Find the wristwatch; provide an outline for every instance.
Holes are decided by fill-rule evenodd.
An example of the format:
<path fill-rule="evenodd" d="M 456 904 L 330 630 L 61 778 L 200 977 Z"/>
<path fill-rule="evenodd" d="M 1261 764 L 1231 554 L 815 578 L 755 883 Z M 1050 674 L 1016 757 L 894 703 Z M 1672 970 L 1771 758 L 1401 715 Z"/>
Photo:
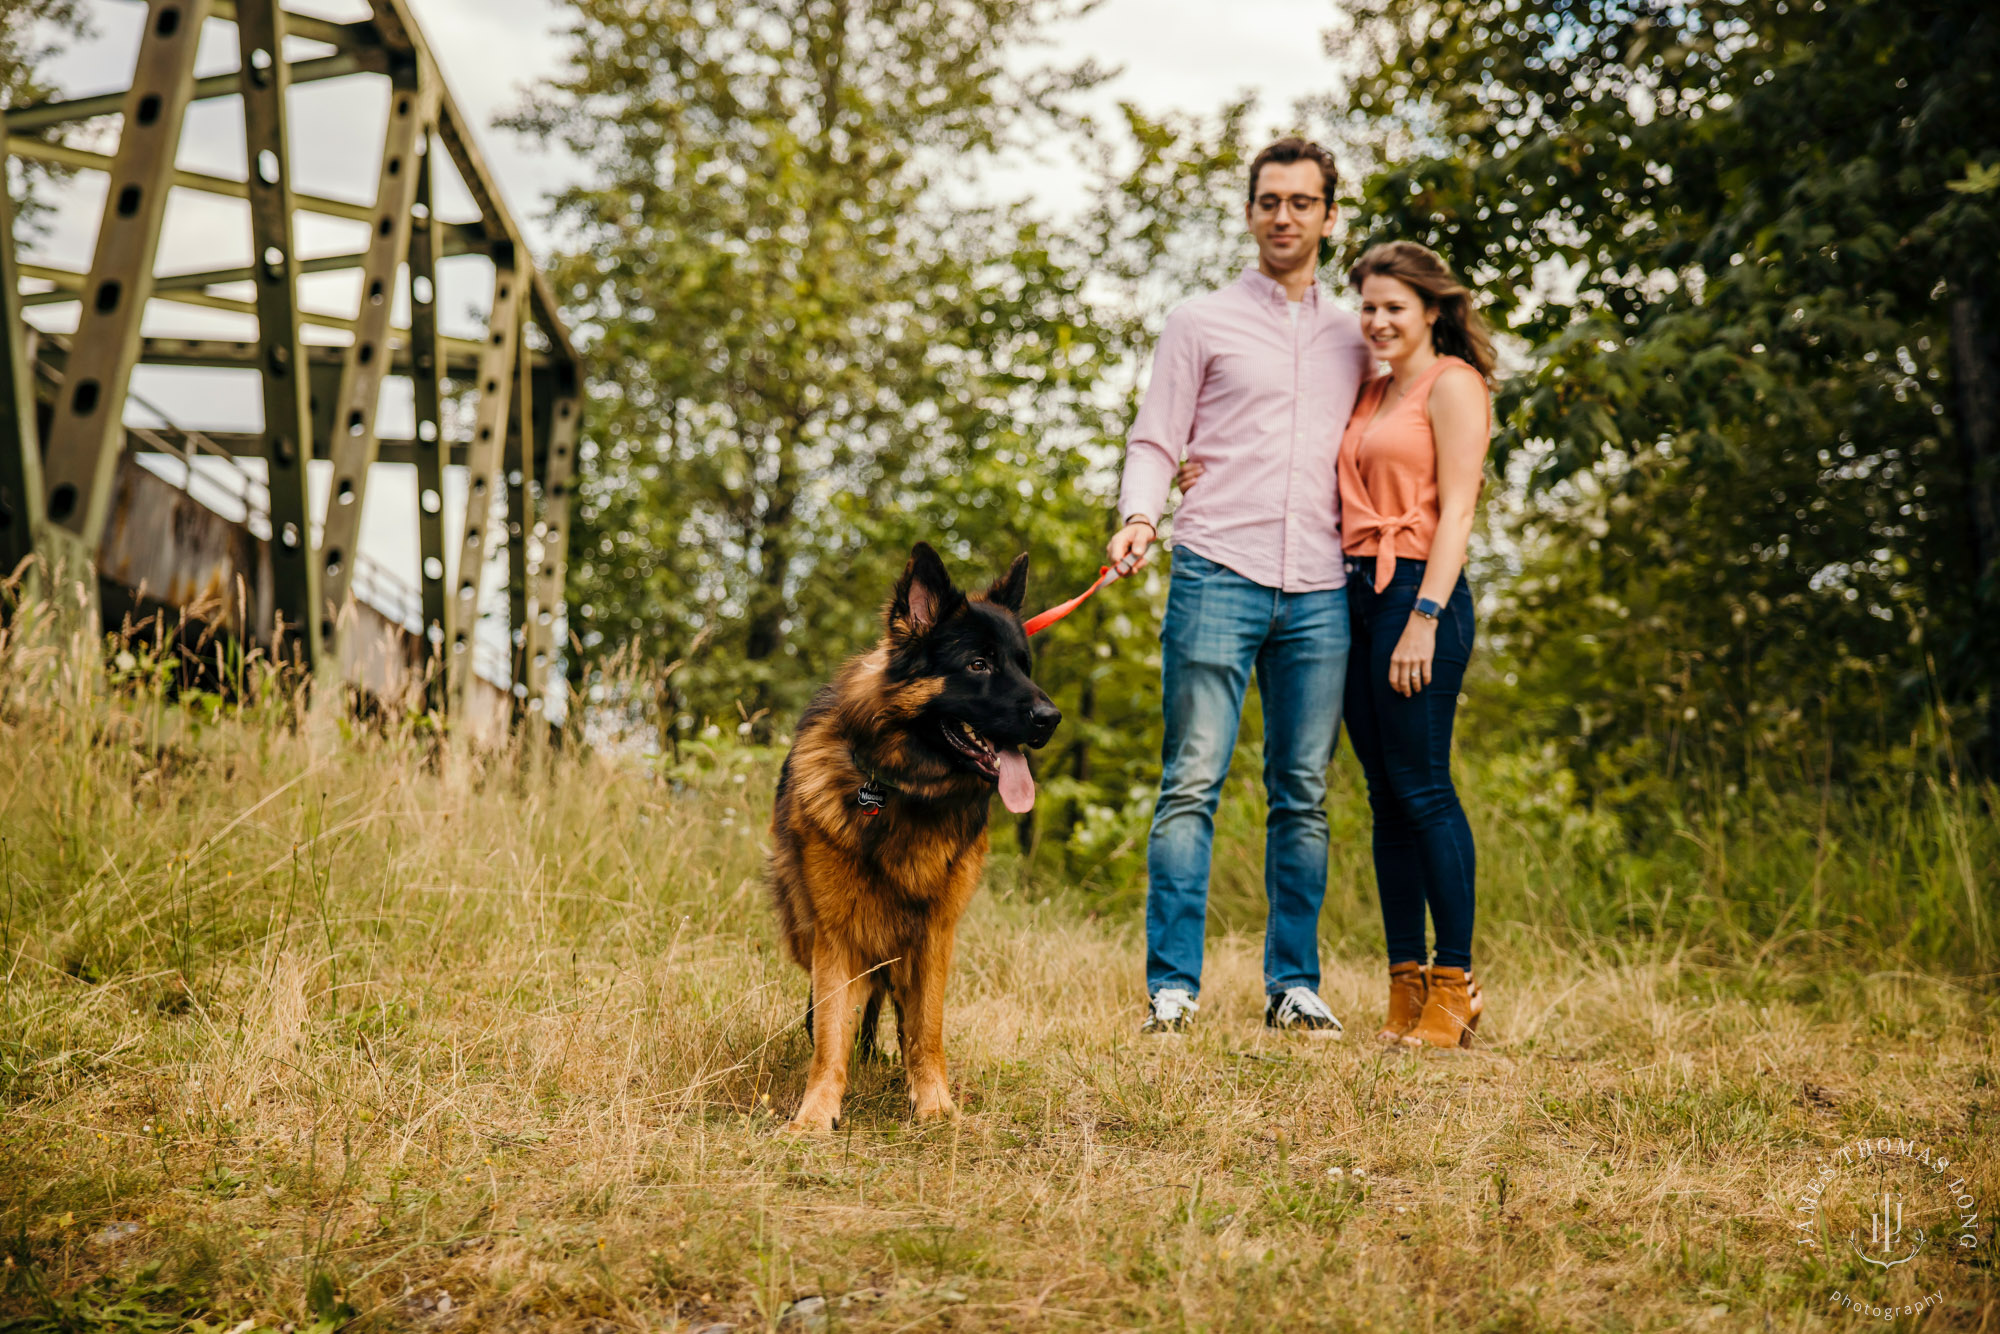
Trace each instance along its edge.
<path fill-rule="evenodd" d="M 1419 597 L 1414 606 L 1415 614 L 1428 620 L 1436 622 L 1441 614 L 1442 608 L 1438 602 L 1429 598 Z"/>

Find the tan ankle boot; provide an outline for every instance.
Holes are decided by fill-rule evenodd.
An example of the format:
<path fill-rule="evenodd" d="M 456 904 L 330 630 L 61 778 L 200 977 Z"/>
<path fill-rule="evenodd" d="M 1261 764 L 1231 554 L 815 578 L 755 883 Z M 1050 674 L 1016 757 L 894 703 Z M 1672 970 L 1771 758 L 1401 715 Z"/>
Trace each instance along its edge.
<path fill-rule="evenodd" d="M 1403 1044 L 1415 1047 L 1469 1047 L 1484 1005 L 1468 970 L 1433 965 L 1429 971 L 1427 996 L 1421 1016 L 1415 1026 L 1401 1038 Z"/>
<path fill-rule="evenodd" d="M 1423 1010 L 1427 992 L 1426 968 L 1417 962 L 1411 961 L 1391 966 L 1387 1020 L 1377 1035 L 1378 1040 L 1388 1043 L 1396 1043 L 1418 1023 Z"/>

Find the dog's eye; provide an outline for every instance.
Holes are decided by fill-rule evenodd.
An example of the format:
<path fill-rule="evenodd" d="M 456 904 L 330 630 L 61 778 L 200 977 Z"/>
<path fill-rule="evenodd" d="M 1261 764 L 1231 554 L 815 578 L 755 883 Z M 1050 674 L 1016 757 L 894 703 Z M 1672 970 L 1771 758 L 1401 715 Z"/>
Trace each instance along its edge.
<path fill-rule="evenodd" d="M 985 658 L 975 658 L 967 664 L 967 671 L 977 674 L 989 674 L 992 669 L 990 664 Z"/>

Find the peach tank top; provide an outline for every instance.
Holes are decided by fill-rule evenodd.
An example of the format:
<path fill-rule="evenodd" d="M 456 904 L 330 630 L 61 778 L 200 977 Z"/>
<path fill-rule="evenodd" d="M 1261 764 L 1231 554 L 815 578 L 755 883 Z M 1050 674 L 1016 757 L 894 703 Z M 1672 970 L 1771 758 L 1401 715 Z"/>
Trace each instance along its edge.
<path fill-rule="evenodd" d="M 1338 464 L 1342 511 L 1343 549 L 1348 554 L 1376 556 L 1375 587 L 1378 592 L 1389 585 L 1398 557 L 1426 560 L 1440 520 L 1435 439 L 1428 413 L 1428 397 L 1438 376 L 1448 367 L 1474 368 L 1456 356 L 1442 356 L 1412 382 L 1399 402 L 1377 421 L 1376 414 L 1392 378 L 1384 374 L 1364 385 L 1341 443 Z"/>

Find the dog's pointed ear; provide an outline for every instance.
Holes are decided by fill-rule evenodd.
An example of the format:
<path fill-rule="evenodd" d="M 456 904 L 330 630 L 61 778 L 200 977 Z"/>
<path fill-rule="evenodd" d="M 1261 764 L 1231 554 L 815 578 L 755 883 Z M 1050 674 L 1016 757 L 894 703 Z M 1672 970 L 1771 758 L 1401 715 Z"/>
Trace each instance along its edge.
<path fill-rule="evenodd" d="M 1015 558 L 1006 574 L 992 584 L 987 593 L 987 599 L 992 603 L 1003 606 L 1018 615 L 1024 602 L 1029 561 L 1028 554 L 1022 553 Z"/>
<path fill-rule="evenodd" d="M 926 633 L 954 610 L 963 597 L 954 586 L 939 556 L 927 543 L 919 542 L 914 545 L 906 568 L 896 585 L 888 616 L 889 629 L 913 634 Z"/>

